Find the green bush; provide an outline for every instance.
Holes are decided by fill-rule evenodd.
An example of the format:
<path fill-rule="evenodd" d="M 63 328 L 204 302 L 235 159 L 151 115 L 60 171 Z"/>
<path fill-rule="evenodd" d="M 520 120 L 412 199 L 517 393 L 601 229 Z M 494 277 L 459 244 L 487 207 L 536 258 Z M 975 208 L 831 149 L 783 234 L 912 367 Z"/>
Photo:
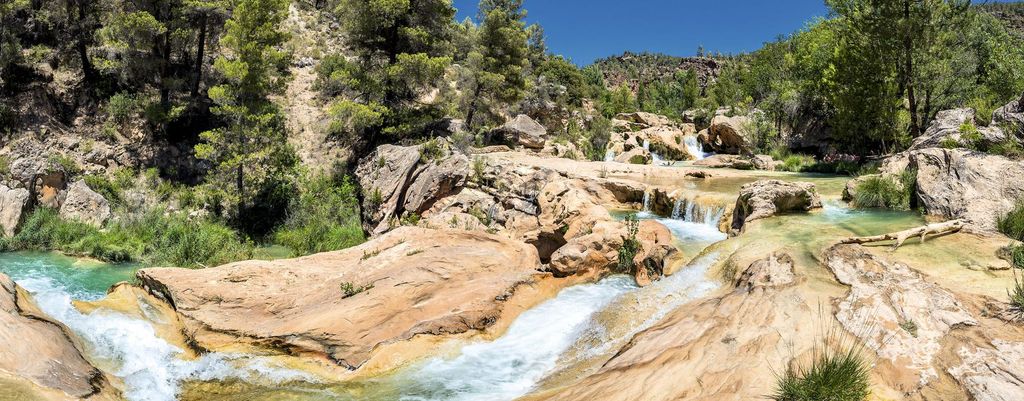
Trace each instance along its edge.
<path fill-rule="evenodd" d="M 69 176 L 75 176 L 81 173 L 81 168 L 74 159 L 68 156 L 61 154 L 56 154 L 50 156 L 49 160 L 54 163 L 60 165 Z"/>
<path fill-rule="evenodd" d="M 1024 241 L 1024 199 L 1018 201 L 1013 209 L 997 218 L 997 226 L 1000 232 L 1016 240 Z"/>
<path fill-rule="evenodd" d="M 628 236 L 624 239 L 623 244 L 618 251 L 617 271 L 620 273 L 633 273 L 634 265 L 633 261 L 637 253 L 641 250 L 641 246 L 637 236 L 639 228 L 639 222 L 638 217 L 634 214 L 626 216 L 625 221 L 627 228 Z"/>
<path fill-rule="evenodd" d="M 293 201 L 289 208 L 289 216 L 283 226 L 276 231 L 273 239 L 277 244 L 290 248 L 296 256 L 343 249 L 365 242 L 360 220 L 360 215 L 355 187 L 347 177 L 339 181 L 325 176 L 304 179 L 300 188 L 300 194 Z"/>
<path fill-rule="evenodd" d="M 889 176 L 873 176 L 867 178 L 857 186 L 856 192 L 853 202 L 856 207 L 863 208 L 887 208 L 897 210 L 909 210 L 911 206 L 911 201 L 917 174 L 910 172 L 904 174 L 897 178 Z"/>
<path fill-rule="evenodd" d="M 139 108 L 138 103 L 133 95 L 122 93 L 118 93 L 109 98 L 107 106 L 107 115 L 116 122 L 122 124 L 128 121 L 139 112 Z"/>
<path fill-rule="evenodd" d="M 1011 307 L 1011 310 L 1015 312 L 1019 318 L 1024 317 L 1024 283 L 1020 280 L 1014 271 L 1014 287 L 1007 291 L 1009 300 L 1008 301 Z"/>
<path fill-rule="evenodd" d="M 813 156 L 798 154 L 795 154 L 784 157 L 783 161 L 783 166 L 780 168 L 784 171 L 799 172 L 803 171 L 807 167 L 812 166 L 816 163 Z"/>
<path fill-rule="evenodd" d="M 1004 156 L 1013 159 L 1024 159 L 1024 146 L 1010 135 L 1009 135 L 1004 140 L 991 146 L 988 150 L 989 153 Z M 1004 132 L 1013 132 L 1008 130 L 1004 130 Z"/>
<path fill-rule="evenodd" d="M 85 223 L 63 220 L 53 209 L 41 208 L 33 212 L 27 219 L 20 232 L 12 238 L 5 239 L 0 247 L 4 251 L 29 250 L 54 250 L 70 255 L 90 257 L 109 262 L 143 262 L 153 265 L 167 265 L 185 267 L 195 267 L 215 265 L 250 258 L 252 254 L 252 246 L 239 240 L 235 232 L 222 224 L 210 221 L 190 221 L 181 215 L 164 215 L 163 211 L 155 210 L 117 221 L 102 231 Z"/>
<path fill-rule="evenodd" d="M 810 366 L 797 369 L 788 369 L 786 373 L 777 379 L 777 388 L 771 399 L 778 401 L 861 401 L 866 399 L 870 394 L 869 366 L 853 346 L 846 349 L 825 345 L 823 349 L 817 350 Z"/>
<path fill-rule="evenodd" d="M 973 122 L 965 122 L 959 127 L 961 143 L 965 148 L 972 150 L 980 150 L 983 146 L 983 141 L 984 139 L 977 127 Z"/>
<path fill-rule="evenodd" d="M 114 204 L 120 203 L 122 199 L 122 188 L 117 185 L 117 183 L 112 181 L 101 175 L 91 175 L 93 174 L 82 177 L 90 189 L 91 189 L 101 195 L 110 202 Z"/>

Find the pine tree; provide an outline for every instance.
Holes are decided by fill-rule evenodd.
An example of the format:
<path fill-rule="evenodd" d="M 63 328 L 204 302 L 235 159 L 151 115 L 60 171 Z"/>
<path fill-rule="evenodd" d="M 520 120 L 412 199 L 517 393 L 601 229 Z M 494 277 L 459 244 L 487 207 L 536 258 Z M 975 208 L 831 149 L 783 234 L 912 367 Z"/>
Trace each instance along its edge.
<path fill-rule="evenodd" d="M 209 179 L 212 187 L 222 189 L 225 199 L 235 201 L 237 222 L 244 225 L 249 223 L 248 210 L 262 206 L 251 201 L 267 193 L 276 184 L 282 181 L 296 162 L 294 153 L 288 144 L 281 113 L 269 97 L 281 93 L 285 85 L 287 68 L 290 62 L 290 54 L 280 49 L 289 36 L 278 28 L 286 16 L 288 0 L 239 0 L 235 5 L 231 18 L 226 22 L 226 32 L 220 42 L 226 53 L 215 61 L 214 69 L 224 77 L 225 82 L 210 89 L 209 94 L 216 105 L 213 111 L 227 122 L 227 126 L 202 133 L 203 143 L 196 146 L 196 157 L 209 161 L 214 167 Z"/>
<path fill-rule="evenodd" d="M 492 119 L 500 106 L 514 104 L 523 98 L 527 84 L 524 71 L 529 61 L 528 35 L 524 21 L 525 12 L 522 8 L 522 0 L 481 0 L 479 7 L 480 17 L 483 21 L 481 25 L 476 50 L 469 55 L 470 77 L 469 81 L 466 123 L 471 128 L 476 126 L 478 114 L 483 113 Z"/>
<path fill-rule="evenodd" d="M 352 63 L 339 56 L 332 57 L 333 68 L 320 70 L 322 80 L 327 79 L 344 88 L 343 98 L 332 106 L 332 132 L 352 136 L 355 154 L 360 155 L 382 143 L 393 141 L 417 132 L 428 123 L 441 115 L 440 107 L 434 103 L 421 100 L 440 79 L 451 62 L 450 54 L 454 51 L 451 40 L 455 11 L 449 0 L 402 0 L 390 1 L 368 0 L 342 0 L 335 12 L 343 20 L 349 43 L 357 58 Z"/>

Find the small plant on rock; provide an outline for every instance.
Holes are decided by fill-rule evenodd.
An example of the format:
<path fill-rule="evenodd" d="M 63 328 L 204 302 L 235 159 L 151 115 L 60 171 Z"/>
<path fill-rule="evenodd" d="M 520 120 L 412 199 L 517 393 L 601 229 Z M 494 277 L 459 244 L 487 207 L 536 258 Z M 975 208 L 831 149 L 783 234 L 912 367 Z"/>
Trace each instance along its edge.
<path fill-rule="evenodd" d="M 1011 311 L 1020 319 L 1024 318 L 1024 282 L 1018 276 L 1016 272 L 1013 273 L 1014 281 L 1014 287 L 1007 291 L 1008 294 Z"/>
<path fill-rule="evenodd" d="M 372 284 L 364 286 L 357 286 L 350 282 L 341 282 L 341 288 L 343 295 L 343 299 L 349 298 L 373 288 Z"/>
<path fill-rule="evenodd" d="M 622 245 L 618 252 L 618 259 L 617 268 L 619 273 L 632 273 L 634 266 L 634 259 L 641 249 L 641 245 L 637 237 L 639 229 L 639 220 L 635 214 L 631 214 L 625 217 L 625 222 L 627 230 L 627 236 L 624 240 Z"/>

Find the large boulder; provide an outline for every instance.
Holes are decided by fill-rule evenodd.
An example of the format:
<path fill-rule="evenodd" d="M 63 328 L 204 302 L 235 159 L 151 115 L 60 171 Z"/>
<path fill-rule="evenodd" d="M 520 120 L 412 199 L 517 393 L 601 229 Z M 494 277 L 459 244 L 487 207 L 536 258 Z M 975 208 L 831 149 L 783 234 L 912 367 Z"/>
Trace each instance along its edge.
<path fill-rule="evenodd" d="M 1002 130 L 996 127 L 975 127 L 975 110 L 968 108 L 939 111 L 935 119 L 922 135 L 914 140 L 909 149 L 913 150 L 943 147 L 951 142 L 961 147 L 971 147 L 976 146 L 987 147 L 1002 142 L 1006 137 Z M 966 126 L 973 127 L 981 143 L 968 143 L 969 138 L 965 138 L 962 128 Z M 974 142 L 973 137 L 969 141 Z"/>
<path fill-rule="evenodd" d="M 0 339 L 3 345 L 0 349 L 0 388 L 0 397 L 14 400 L 27 399 L 85 399 L 105 391 L 109 386 L 106 377 L 85 359 L 64 326 L 43 315 L 28 297 L 25 290 L 16 285 L 8 276 L 0 273 Z"/>
<path fill-rule="evenodd" d="M 432 207 L 435 202 L 456 192 L 463 187 L 472 172 L 468 158 L 464 155 L 451 152 L 445 141 L 437 140 L 428 145 L 408 146 L 383 145 L 361 162 L 356 170 L 356 176 L 363 191 L 363 215 L 364 229 L 374 235 L 378 235 L 392 228 L 394 221 L 406 214 L 421 214 Z"/>
<path fill-rule="evenodd" d="M 547 131 L 545 127 L 526 115 L 518 115 L 500 127 L 493 130 L 488 134 L 489 142 L 495 143 L 521 146 L 528 149 L 539 150 L 543 149 L 546 141 Z"/>
<path fill-rule="evenodd" d="M 717 115 L 712 119 L 711 124 L 706 133 L 701 139 L 705 149 L 709 149 L 717 153 L 739 154 L 748 153 L 751 149 L 748 128 L 751 122 L 751 118 L 747 116 L 735 116 L 731 117 L 724 115 Z"/>
<path fill-rule="evenodd" d="M 68 176 L 63 166 L 49 159 L 40 157 L 25 157 L 13 161 L 10 166 L 11 175 L 22 187 L 27 188 L 34 199 L 30 200 L 35 204 L 56 209 L 61 203 L 60 194 L 66 189 Z"/>
<path fill-rule="evenodd" d="M 749 170 L 755 167 L 752 161 L 740 156 L 725 154 L 717 154 L 694 162 L 693 165 L 696 166 L 712 168 L 730 168 L 742 170 Z"/>
<path fill-rule="evenodd" d="M 662 126 L 649 128 L 637 133 L 648 142 L 649 150 L 668 160 L 681 161 L 692 160 L 699 156 L 691 154 L 685 143 L 685 137 L 695 135 L 695 127 L 691 124 L 684 124 L 679 128 L 668 126 Z"/>
<path fill-rule="evenodd" d="M 4 185 L 0 184 L 0 229 L 2 229 L 3 234 L 9 237 L 14 236 L 21 224 L 28 206 L 30 195 L 28 190 L 23 188 L 11 189 Z"/>
<path fill-rule="evenodd" d="M 614 119 L 642 126 L 645 128 L 665 126 L 672 125 L 672 121 L 668 117 L 651 113 L 643 112 L 635 112 L 631 113 L 620 113 Z"/>
<path fill-rule="evenodd" d="M 108 201 L 101 195 L 95 192 L 86 184 L 83 179 L 72 184 L 68 190 L 65 199 L 61 205 L 59 213 L 62 218 L 80 221 L 96 227 L 100 227 L 111 217 L 111 210 Z"/>
<path fill-rule="evenodd" d="M 742 186 L 733 212 L 732 229 L 738 233 L 747 223 L 779 214 L 790 212 L 801 212 L 823 207 L 814 184 L 803 182 L 788 182 L 777 180 L 760 180 Z"/>
<path fill-rule="evenodd" d="M 917 172 L 916 193 L 919 203 L 928 214 L 941 216 L 951 219 L 963 219 L 983 230 L 994 230 L 998 216 L 1010 210 L 1018 200 L 1024 199 L 1024 162 L 1014 161 L 1005 157 L 960 149 L 940 149 L 935 148 L 907 152 L 894 158 L 907 158 L 908 168 Z M 892 162 L 896 166 L 903 163 Z"/>
<path fill-rule="evenodd" d="M 523 243 L 479 232 L 441 230 L 401 227 L 359 247 L 290 260 L 240 262 L 202 270 L 178 269 L 143 269 L 136 274 L 142 286 L 177 310 L 192 341 L 197 345 L 210 350 L 224 350 L 242 344 L 269 348 L 289 354 L 321 358 L 353 370 L 367 361 L 376 347 L 425 335 L 457 334 L 487 328 L 501 317 L 503 304 L 519 287 L 532 281 L 540 268 L 536 249 Z"/>
<path fill-rule="evenodd" d="M 1010 128 L 1015 128 L 1015 134 L 1024 138 L 1024 94 L 1020 99 L 1013 101 L 1006 105 L 996 110 L 993 114 L 993 125 L 1004 125 Z"/>

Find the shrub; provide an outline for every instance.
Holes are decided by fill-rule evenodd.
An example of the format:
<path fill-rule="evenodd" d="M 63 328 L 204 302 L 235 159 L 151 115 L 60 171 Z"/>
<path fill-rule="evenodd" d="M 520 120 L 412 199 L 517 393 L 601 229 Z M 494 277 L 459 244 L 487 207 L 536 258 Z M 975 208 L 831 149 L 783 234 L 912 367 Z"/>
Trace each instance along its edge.
<path fill-rule="evenodd" d="M 593 161 L 603 161 L 605 157 L 605 152 L 607 145 L 610 140 L 612 131 L 612 126 L 611 121 L 603 116 L 599 115 L 593 118 L 589 123 L 585 134 L 587 138 L 585 142 L 587 145 L 585 151 L 588 158 Z"/>
<path fill-rule="evenodd" d="M 1020 280 L 1015 271 L 1013 275 L 1014 281 L 1014 287 L 1007 291 L 1009 300 L 1008 301 L 1011 307 L 1011 310 L 1020 318 L 1024 317 L 1024 283 Z"/>
<path fill-rule="evenodd" d="M 122 199 L 122 188 L 102 175 L 86 175 L 83 178 L 89 188 L 99 194 L 112 203 L 120 203 Z"/>
<path fill-rule="evenodd" d="M 843 348 L 829 343 L 814 351 L 814 356 L 809 366 L 795 369 L 788 369 L 786 373 L 777 379 L 777 389 L 771 398 L 777 401 L 864 401 L 870 394 L 870 385 L 868 364 L 854 347 Z"/>
<path fill-rule="evenodd" d="M 1000 232 L 1008 236 L 1017 240 L 1024 241 L 1024 199 L 1018 201 L 1013 209 L 997 218 L 997 226 Z"/>
<path fill-rule="evenodd" d="M 1004 140 L 991 146 L 988 150 L 989 153 L 1004 156 L 1013 159 L 1024 159 L 1024 146 L 1010 135 L 1009 135 Z M 1009 130 L 1004 132 L 1010 132 Z"/>
<path fill-rule="evenodd" d="M 81 171 L 81 169 L 75 160 L 65 155 L 59 154 L 55 154 L 50 156 L 49 160 L 54 163 L 60 165 L 69 176 L 74 176 L 78 175 Z"/>
<path fill-rule="evenodd" d="M 0 156 L 0 177 L 10 175 L 10 160 L 8 156 Z"/>
<path fill-rule="evenodd" d="M 294 199 L 289 207 L 289 215 L 282 227 L 278 229 L 274 235 L 274 240 L 277 244 L 290 248 L 295 255 L 302 255 L 344 249 L 361 243 L 365 241 L 359 216 L 360 212 L 355 194 L 355 187 L 347 177 L 339 181 L 326 176 L 304 178 L 300 186 L 300 194 Z M 378 197 L 381 192 L 373 191 Z"/>
<path fill-rule="evenodd" d="M 898 210 L 910 210 L 911 202 L 916 174 L 909 171 L 898 178 L 887 176 L 876 176 L 868 177 L 858 185 L 853 203 L 857 208 L 886 208 Z"/>
<path fill-rule="evenodd" d="M 961 145 L 959 141 L 950 136 L 946 136 L 940 143 L 940 146 L 945 149 L 955 149 L 960 147 Z"/>
<path fill-rule="evenodd" d="M 629 163 L 631 164 L 635 164 L 640 165 L 647 164 L 647 159 L 642 155 L 634 155 L 629 159 Z"/>
<path fill-rule="evenodd" d="M 139 110 L 138 103 L 133 95 L 122 93 L 118 93 L 109 98 L 107 106 L 107 113 L 109 117 L 117 123 L 124 124 L 137 114 Z"/>
<path fill-rule="evenodd" d="M 959 127 L 960 135 L 960 141 L 964 148 L 974 150 L 981 150 L 983 143 L 983 137 L 977 127 L 973 122 L 965 122 Z"/>
<path fill-rule="evenodd" d="M 432 139 L 423 143 L 420 149 L 420 153 L 422 161 L 432 161 L 442 159 L 445 155 L 445 151 L 440 142 L 436 139 Z"/>
<path fill-rule="evenodd" d="M 815 164 L 815 160 L 813 156 L 797 154 L 793 154 L 784 158 L 781 170 L 793 172 L 801 172 L 807 167 Z"/>
<path fill-rule="evenodd" d="M 625 222 L 627 229 L 628 236 L 624 239 L 623 244 L 618 252 L 617 272 L 622 273 L 632 273 L 634 268 L 633 260 L 637 254 L 641 249 L 641 245 L 637 238 L 637 234 L 639 229 L 639 220 L 635 214 L 631 214 L 625 217 Z"/>
<path fill-rule="evenodd" d="M 1024 245 L 1011 245 L 1008 249 L 1007 255 L 1009 260 L 1014 267 L 1020 269 L 1024 269 Z"/>

